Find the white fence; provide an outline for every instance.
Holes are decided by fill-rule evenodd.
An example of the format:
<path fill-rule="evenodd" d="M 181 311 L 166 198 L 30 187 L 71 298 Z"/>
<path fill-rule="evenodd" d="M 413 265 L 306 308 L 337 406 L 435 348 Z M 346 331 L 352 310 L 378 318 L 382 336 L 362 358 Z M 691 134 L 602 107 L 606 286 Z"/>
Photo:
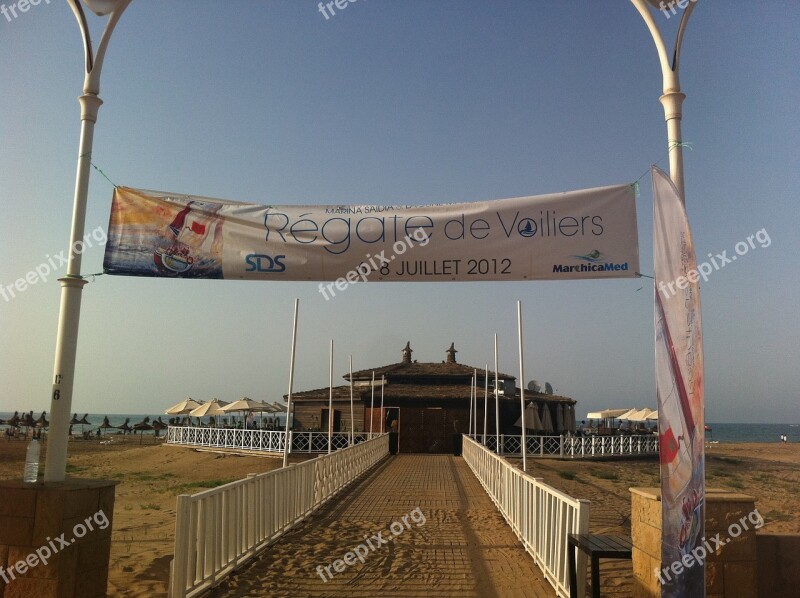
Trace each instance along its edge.
<path fill-rule="evenodd" d="M 285 431 L 251 430 L 241 429 L 182 426 L 168 426 L 166 442 L 170 444 L 260 451 L 282 453 L 284 449 Z M 328 432 L 303 432 L 291 431 L 290 453 L 305 453 L 312 454 L 328 452 Z M 350 446 L 349 432 L 335 432 L 331 437 L 332 450 L 338 450 Z M 366 441 L 369 437 L 369 433 L 355 433 L 353 445 Z"/>
<path fill-rule="evenodd" d="M 658 455 L 658 437 L 653 435 L 581 436 L 552 436 L 526 435 L 527 455 L 532 456 L 595 457 Z M 521 435 L 499 435 L 499 451 L 497 451 L 498 436 L 487 434 L 485 440 L 485 447 L 502 455 L 519 455 L 522 443 Z M 483 435 L 479 434 L 473 438 L 477 442 L 483 444 Z"/>
<path fill-rule="evenodd" d="M 658 438 L 653 435 L 583 436 L 551 436 L 527 435 L 526 440 L 528 456 L 599 457 L 658 455 Z M 285 431 L 254 430 L 181 426 L 170 426 L 167 431 L 166 442 L 172 444 L 283 453 Z M 302 432 L 292 431 L 290 453 L 320 454 L 328 452 L 328 432 Z M 497 451 L 498 437 L 490 434 L 486 436 L 485 447 L 502 455 L 519 455 L 522 442 L 520 435 L 499 435 L 499 451 Z M 335 432 L 331 437 L 332 450 L 338 450 L 350 446 L 349 432 Z M 358 444 L 369 439 L 369 433 L 355 433 L 353 444 Z M 473 439 L 483 444 L 483 435 L 479 434 Z"/>
<path fill-rule="evenodd" d="M 178 496 L 174 559 L 172 565 L 169 593 L 171 598 L 196 596 L 212 587 L 281 536 L 284 532 L 303 520 L 356 478 L 389 454 L 389 435 L 380 435 L 368 441 L 306 462 L 250 477 L 193 495 Z"/>
<path fill-rule="evenodd" d="M 464 436 L 462 455 L 506 520 L 556 591 L 559 597 L 568 597 L 570 593 L 568 560 L 569 556 L 567 537 L 568 533 L 589 533 L 589 501 L 575 499 L 545 484 L 540 480 L 523 472 L 469 437 Z M 578 564 L 578 596 L 584 596 L 586 557 L 579 551 Z"/>

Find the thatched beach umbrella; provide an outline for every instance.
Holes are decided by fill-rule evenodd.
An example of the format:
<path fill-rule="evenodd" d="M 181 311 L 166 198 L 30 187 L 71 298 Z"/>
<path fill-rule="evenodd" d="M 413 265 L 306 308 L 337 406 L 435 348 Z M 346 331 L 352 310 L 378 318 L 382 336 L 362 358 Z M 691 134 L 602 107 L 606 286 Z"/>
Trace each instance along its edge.
<path fill-rule="evenodd" d="M 142 421 L 137 423 L 133 425 L 134 435 L 137 431 L 141 432 L 140 437 L 140 445 L 143 441 L 144 431 L 149 431 L 153 430 L 153 426 L 149 423 L 151 419 L 147 415 Z"/>
<path fill-rule="evenodd" d="M 161 415 L 157 419 L 152 422 L 152 427 L 155 432 L 155 436 L 158 437 L 161 431 L 168 428 L 168 425 L 161 420 Z"/>
<path fill-rule="evenodd" d="M 129 425 L 130 418 L 126 418 L 122 425 L 118 426 L 116 426 L 116 428 L 122 431 L 123 435 L 129 433 L 133 430 L 132 429 Z"/>
<path fill-rule="evenodd" d="M 24 414 L 22 420 L 21 425 L 27 427 L 34 427 L 36 424 L 33 418 L 33 412 L 32 410 L 28 413 Z"/>
<path fill-rule="evenodd" d="M 108 416 L 104 416 L 103 421 L 98 427 L 101 431 L 102 430 L 112 429 L 116 427 L 110 424 Z"/>
<path fill-rule="evenodd" d="M 133 429 L 136 431 L 148 431 L 153 429 L 152 425 L 150 425 L 150 419 L 148 415 L 140 422 L 134 424 Z"/>
<path fill-rule="evenodd" d="M 19 423 L 19 416 L 17 411 L 15 411 L 13 415 L 10 419 L 6 420 L 0 420 L 0 424 L 4 424 L 7 425 L 11 427 L 17 427 Z"/>

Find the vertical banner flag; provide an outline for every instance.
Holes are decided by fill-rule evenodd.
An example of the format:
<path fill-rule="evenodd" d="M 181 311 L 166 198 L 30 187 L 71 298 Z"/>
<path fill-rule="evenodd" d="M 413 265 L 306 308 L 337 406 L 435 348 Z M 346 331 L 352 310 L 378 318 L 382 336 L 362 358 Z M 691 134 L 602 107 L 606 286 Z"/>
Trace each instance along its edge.
<path fill-rule="evenodd" d="M 520 198 L 423 206 L 385 205 L 269 206 L 119 187 L 115 187 L 103 270 L 108 274 L 181 278 L 336 281 L 336 285 L 370 281 L 445 281 L 550 280 L 635 277 L 639 268 L 634 186 L 626 184 L 599 188 Z"/>
<path fill-rule="evenodd" d="M 702 598 L 705 594 L 704 558 L 706 550 L 703 545 L 705 516 L 704 483 L 704 450 L 703 357 L 698 276 L 695 252 L 687 217 L 681 197 L 667 174 L 654 166 L 652 170 L 654 211 L 655 343 L 662 506 L 662 541 L 661 570 L 654 572 L 662 583 L 662 598 Z M 671 567 L 676 562 L 680 567 Z"/>

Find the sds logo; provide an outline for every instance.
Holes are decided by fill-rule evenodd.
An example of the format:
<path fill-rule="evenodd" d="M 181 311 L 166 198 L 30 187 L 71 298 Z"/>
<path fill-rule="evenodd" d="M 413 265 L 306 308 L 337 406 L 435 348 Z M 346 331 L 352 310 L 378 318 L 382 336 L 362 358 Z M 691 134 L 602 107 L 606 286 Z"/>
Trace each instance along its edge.
<path fill-rule="evenodd" d="M 284 272 L 286 268 L 285 264 L 280 260 L 285 259 L 286 255 L 278 255 L 273 257 L 263 254 L 250 254 L 245 257 L 245 261 L 248 266 L 245 270 L 247 272 L 251 272 L 255 271 L 262 272 Z"/>

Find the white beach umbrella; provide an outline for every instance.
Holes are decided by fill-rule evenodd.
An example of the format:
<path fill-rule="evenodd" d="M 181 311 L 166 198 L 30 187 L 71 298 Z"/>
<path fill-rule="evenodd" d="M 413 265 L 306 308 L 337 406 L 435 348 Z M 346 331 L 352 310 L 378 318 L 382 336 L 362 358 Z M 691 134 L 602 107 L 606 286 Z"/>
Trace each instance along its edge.
<path fill-rule="evenodd" d="M 543 407 L 543 416 L 541 419 L 543 431 L 547 433 L 553 433 L 553 424 L 551 415 L 549 407 L 545 404 Z"/>
<path fill-rule="evenodd" d="M 202 404 L 190 398 L 181 402 L 166 410 L 165 413 L 167 415 L 182 415 L 189 414 L 193 410 L 200 406 Z"/>
<path fill-rule="evenodd" d="M 221 409 L 229 404 L 228 402 L 219 400 L 216 398 L 212 399 L 212 400 L 202 404 L 188 413 L 193 417 L 216 416 L 226 413 Z"/>
<path fill-rule="evenodd" d="M 529 403 L 525 409 L 526 428 L 535 431 L 541 431 L 543 428 L 539 415 L 534 403 Z M 522 419 L 521 417 L 517 419 L 514 425 L 521 428 L 522 423 Z"/>
<path fill-rule="evenodd" d="M 649 421 L 656 420 L 658 420 L 658 416 L 659 414 L 657 410 L 656 410 L 647 415 L 645 419 Z"/>
<path fill-rule="evenodd" d="M 247 397 L 244 397 L 227 405 L 220 410 L 226 413 L 235 412 L 239 411 L 244 412 L 276 412 L 274 406 L 265 402 L 253 400 Z"/>
<path fill-rule="evenodd" d="M 271 406 L 269 406 L 263 402 L 253 400 L 247 397 L 244 397 L 227 405 L 226 405 L 220 409 L 224 412 L 247 411 L 271 411 Z"/>
<path fill-rule="evenodd" d="M 565 432 L 564 425 L 565 420 L 564 413 L 565 408 L 566 410 L 566 405 L 562 404 L 556 404 L 556 430 L 559 432 Z"/>
<path fill-rule="evenodd" d="M 586 419 L 599 419 L 618 418 L 624 414 L 630 411 L 630 409 L 606 409 L 601 411 L 593 412 L 588 413 Z"/>
<path fill-rule="evenodd" d="M 628 420 L 630 416 L 638 412 L 640 410 L 637 408 L 633 408 L 631 409 L 625 413 L 617 417 L 616 419 L 624 421 Z"/>
<path fill-rule="evenodd" d="M 628 421 L 633 422 L 640 422 L 645 421 L 648 415 L 649 415 L 653 412 L 650 408 L 645 408 L 633 414 L 628 417 Z"/>
<path fill-rule="evenodd" d="M 263 413 L 273 414 L 282 413 L 285 409 L 281 409 L 279 405 L 275 403 L 269 403 L 265 401 L 262 401 L 264 408 L 261 413 L 261 419 L 263 424 Z"/>

